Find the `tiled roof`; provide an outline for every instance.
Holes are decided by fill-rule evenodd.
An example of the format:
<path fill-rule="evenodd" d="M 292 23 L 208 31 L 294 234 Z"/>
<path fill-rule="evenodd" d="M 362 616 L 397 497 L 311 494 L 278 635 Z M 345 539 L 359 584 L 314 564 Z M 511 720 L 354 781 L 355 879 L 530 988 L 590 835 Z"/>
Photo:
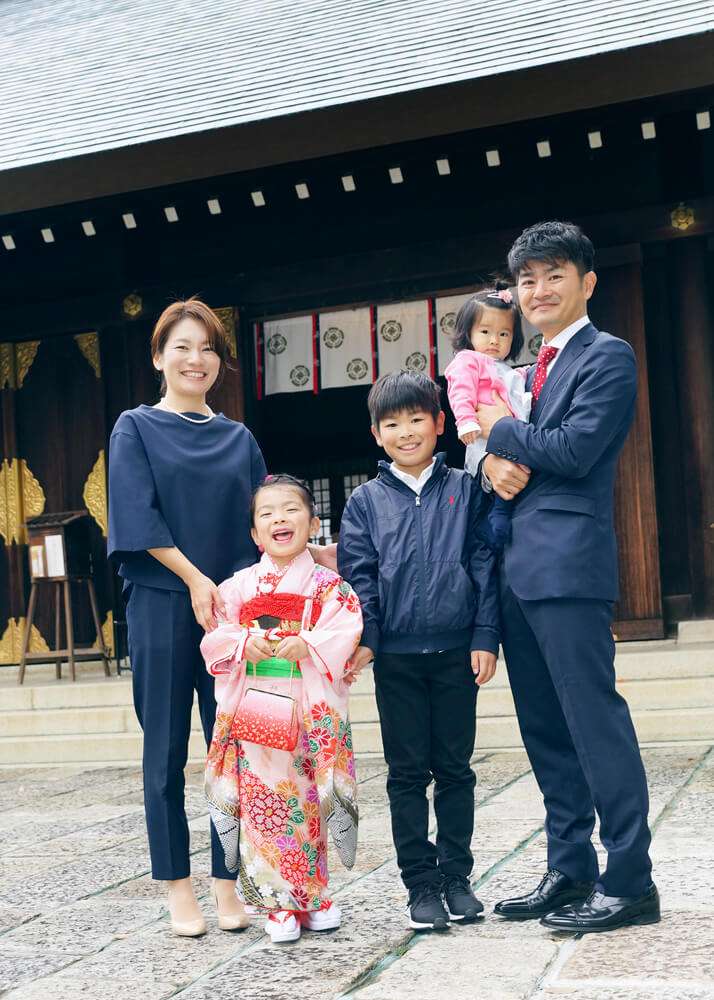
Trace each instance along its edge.
<path fill-rule="evenodd" d="M 713 30 L 713 0 L 400 0 L 189 0 L 4 0 L 0 4 L 0 170 L 358 101 L 604 53 Z"/>

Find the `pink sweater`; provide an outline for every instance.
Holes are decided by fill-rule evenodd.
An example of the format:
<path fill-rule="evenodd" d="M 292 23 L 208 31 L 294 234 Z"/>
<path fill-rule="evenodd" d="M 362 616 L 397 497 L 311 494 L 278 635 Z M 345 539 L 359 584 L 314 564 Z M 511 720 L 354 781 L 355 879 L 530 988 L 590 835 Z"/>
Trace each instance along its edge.
<path fill-rule="evenodd" d="M 459 435 L 470 430 L 480 430 L 475 411 L 479 403 L 492 404 L 494 391 L 512 411 L 506 385 L 498 373 L 492 358 L 474 350 L 465 349 L 458 352 L 445 370 L 449 403 L 454 414 Z"/>

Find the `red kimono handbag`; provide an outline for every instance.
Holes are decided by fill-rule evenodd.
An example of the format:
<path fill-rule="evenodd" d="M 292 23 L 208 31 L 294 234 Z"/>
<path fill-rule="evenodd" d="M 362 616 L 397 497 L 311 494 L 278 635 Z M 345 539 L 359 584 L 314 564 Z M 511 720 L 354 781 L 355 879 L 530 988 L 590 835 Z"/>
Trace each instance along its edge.
<path fill-rule="evenodd" d="M 292 752 L 296 749 L 299 737 L 299 715 L 296 701 L 291 694 L 286 695 L 254 687 L 248 687 L 245 691 L 235 715 L 233 729 L 233 734 L 238 740 L 258 744 L 270 748 Z M 292 678 L 295 664 L 291 663 L 290 690 L 292 690 Z"/>

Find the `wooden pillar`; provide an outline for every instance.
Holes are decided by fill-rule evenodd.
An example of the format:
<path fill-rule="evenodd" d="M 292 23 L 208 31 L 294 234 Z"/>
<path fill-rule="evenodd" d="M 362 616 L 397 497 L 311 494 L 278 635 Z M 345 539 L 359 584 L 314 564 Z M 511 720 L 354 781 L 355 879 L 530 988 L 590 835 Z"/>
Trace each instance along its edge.
<path fill-rule="evenodd" d="M 694 617 L 714 617 L 714 302 L 711 287 L 714 276 L 714 246 L 704 238 L 689 238 L 675 241 L 668 246 L 668 267 L 671 277 L 672 323 L 671 338 L 675 346 L 673 376 L 676 381 L 679 410 L 679 427 L 676 414 L 672 413 L 672 434 L 679 433 L 684 465 L 686 497 L 680 514 L 682 535 L 688 547 L 691 578 L 692 610 Z"/>
<path fill-rule="evenodd" d="M 614 630 L 620 639 L 658 638 L 664 634 L 660 578 L 657 519 L 653 469 L 647 359 L 640 263 L 638 259 L 608 267 L 598 272 L 598 285 L 591 303 L 590 315 L 598 328 L 628 341 L 634 349 L 638 366 L 638 394 L 635 418 L 620 459 L 615 494 L 615 518 L 618 543 L 620 596 L 616 609 Z"/>

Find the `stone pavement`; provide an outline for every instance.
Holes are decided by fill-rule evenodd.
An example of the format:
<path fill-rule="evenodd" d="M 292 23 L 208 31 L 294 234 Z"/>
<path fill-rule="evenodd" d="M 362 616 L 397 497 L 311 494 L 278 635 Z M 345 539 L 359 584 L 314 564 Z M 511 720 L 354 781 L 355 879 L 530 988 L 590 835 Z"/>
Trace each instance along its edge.
<path fill-rule="evenodd" d="M 353 997 L 357 1000 L 517 1000 L 646 1000 L 714 1000 L 714 748 L 700 743 L 644 751 L 651 787 L 655 874 L 663 899 L 664 915 L 661 925 L 581 938 L 553 935 L 537 924 L 507 924 L 490 915 L 495 900 L 531 886 L 545 870 L 541 799 L 523 753 L 480 754 L 476 759 L 478 777 L 474 882 L 489 914 L 482 922 L 440 935 L 411 935 L 404 922 L 404 894 L 397 876 L 390 836 L 383 761 L 369 758 L 359 761 L 362 821 L 357 865 L 348 874 L 333 861 L 333 892 L 344 912 L 344 927 L 328 935 L 305 934 L 297 945 L 272 947 L 257 924 L 238 936 L 218 932 L 208 894 L 208 829 L 199 768 L 190 768 L 187 794 L 196 881 L 209 922 L 209 935 L 199 940 L 178 939 L 171 936 L 161 886 L 149 878 L 139 771 L 135 768 L 56 768 L 0 771 L 0 994 L 10 1000 L 155 1000 L 298 1000 Z"/>

